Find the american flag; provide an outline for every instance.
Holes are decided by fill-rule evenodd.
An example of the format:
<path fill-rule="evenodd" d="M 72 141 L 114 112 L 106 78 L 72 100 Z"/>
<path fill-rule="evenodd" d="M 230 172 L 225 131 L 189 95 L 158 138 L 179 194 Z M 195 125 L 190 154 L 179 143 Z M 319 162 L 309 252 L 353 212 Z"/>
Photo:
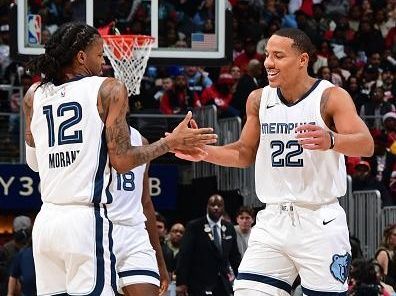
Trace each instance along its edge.
<path fill-rule="evenodd" d="M 194 49 L 206 49 L 208 50 L 213 49 L 217 49 L 217 41 L 216 34 L 193 33 L 192 33 L 191 36 L 191 48 Z"/>

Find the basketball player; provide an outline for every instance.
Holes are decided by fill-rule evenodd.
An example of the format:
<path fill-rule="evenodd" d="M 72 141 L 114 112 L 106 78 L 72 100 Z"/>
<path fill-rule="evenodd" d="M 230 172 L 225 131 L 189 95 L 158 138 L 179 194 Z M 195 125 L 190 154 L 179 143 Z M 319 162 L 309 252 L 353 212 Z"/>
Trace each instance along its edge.
<path fill-rule="evenodd" d="M 366 126 L 357 114 L 351 98 L 346 91 L 324 80 L 318 80 L 308 75 L 307 70 L 312 43 L 305 33 L 297 29 L 280 29 L 271 36 L 267 44 L 265 65 L 270 85 L 250 93 L 247 102 L 247 120 L 238 141 L 224 146 L 206 146 L 203 153 L 177 153 L 179 157 L 196 161 L 201 160 L 224 166 L 245 167 L 255 164 L 256 191 L 260 200 L 267 204 L 266 209 L 258 213 L 256 225 L 251 232 L 247 250 L 239 267 L 237 279 L 234 286 L 235 296 L 289 295 L 293 281 L 300 273 L 304 295 L 346 295 L 348 270 L 351 258 L 345 213 L 336 199 L 346 193 L 346 175 L 344 155 L 371 156 L 373 152 L 373 140 Z"/>
<path fill-rule="evenodd" d="M 156 217 L 149 190 L 148 164 L 144 164 L 124 174 L 119 174 L 112 168 L 112 181 L 109 189 L 113 197 L 113 203 L 108 206 L 108 218 L 113 222 L 114 244 L 114 251 L 116 258 L 116 269 L 119 278 L 118 283 L 119 291 L 121 288 L 125 295 L 142 296 L 154 296 L 163 295 L 167 290 L 169 283 L 169 277 L 161 247 L 156 226 Z M 131 144 L 136 147 L 149 144 L 136 129 L 130 127 Z"/>
<path fill-rule="evenodd" d="M 81 23 L 69 23 L 60 27 L 49 40 L 45 47 L 45 53 L 32 61 L 29 67 L 32 73 L 40 73 L 44 76 L 41 83 L 33 85 L 28 91 L 24 99 L 27 162 L 32 169 L 39 172 L 41 181 L 42 208 L 36 219 L 32 234 L 37 288 L 37 295 L 114 295 L 116 291 L 115 257 L 113 251 L 112 225 L 107 216 L 106 204 L 111 204 L 113 198 L 109 190 L 110 180 L 110 166 L 122 174 L 157 157 L 175 148 L 185 149 L 206 143 L 213 143 L 216 137 L 209 128 L 195 131 L 187 127 L 191 117 L 191 113 L 174 129 L 170 139 L 162 139 L 150 145 L 142 147 L 132 147 L 129 135 L 129 127 L 125 121 L 128 103 L 127 92 L 123 83 L 113 78 L 99 77 L 103 63 L 103 41 L 95 28 Z"/>

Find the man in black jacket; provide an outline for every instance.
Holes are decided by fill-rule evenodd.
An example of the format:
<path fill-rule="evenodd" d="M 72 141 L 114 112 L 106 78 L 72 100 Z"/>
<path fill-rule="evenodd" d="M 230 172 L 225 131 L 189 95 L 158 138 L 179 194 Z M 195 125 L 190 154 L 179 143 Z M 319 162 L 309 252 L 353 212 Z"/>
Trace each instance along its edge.
<path fill-rule="evenodd" d="M 179 253 L 179 259 L 176 272 L 177 290 L 177 296 L 202 296 L 206 295 L 221 296 L 228 296 L 233 295 L 232 288 L 232 283 L 236 275 L 241 256 L 238 250 L 234 226 L 230 223 L 222 219 L 224 208 L 224 201 L 222 197 L 216 194 L 211 196 L 208 201 L 207 208 L 207 215 L 192 221 L 188 224 L 184 235 Z"/>
<path fill-rule="evenodd" d="M 252 59 L 248 64 L 247 69 L 247 73 L 242 76 L 239 80 L 234 94 L 231 103 L 233 107 L 240 111 L 240 117 L 244 120 L 246 116 L 246 105 L 247 99 L 250 93 L 254 90 L 260 87 L 260 83 L 259 79 L 262 78 L 262 63 L 256 59 Z"/>

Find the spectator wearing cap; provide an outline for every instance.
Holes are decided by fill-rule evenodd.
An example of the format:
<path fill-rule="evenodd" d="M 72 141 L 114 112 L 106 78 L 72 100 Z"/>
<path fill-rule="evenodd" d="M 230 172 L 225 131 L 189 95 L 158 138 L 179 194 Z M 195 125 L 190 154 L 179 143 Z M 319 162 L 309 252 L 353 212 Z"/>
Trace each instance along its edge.
<path fill-rule="evenodd" d="M 382 202 L 382 206 L 389 206 L 394 205 L 391 198 L 388 188 L 385 187 L 383 183 L 378 181 L 371 173 L 371 166 L 369 162 L 364 160 L 362 160 L 355 165 L 355 171 L 352 177 L 352 191 L 373 190 L 378 190 L 380 193 Z"/>
<path fill-rule="evenodd" d="M 370 97 L 369 101 L 361 107 L 360 111 L 360 115 L 365 121 L 369 128 L 374 129 L 381 130 L 382 126 L 382 116 L 389 112 L 394 112 L 396 109 L 392 103 L 384 101 L 384 93 L 383 88 L 373 84 L 370 93 Z"/>
<path fill-rule="evenodd" d="M 251 60 L 255 59 L 261 61 L 263 60 L 263 56 L 259 54 L 256 50 L 257 42 L 253 39 L 249 37 L 245 39 L 244 44 L 244 52 L 237 57 L 234 62 L 234 65 L 236 65 L 240 68 L 242 73 L 247 73 L 248 69 L 248 65 Z"/>
<path fill-rule="evenodd" d="M 362 74 L 362 85 L 363 91 L 369 95 L 372 88 L 374 84 L 379 84 L 379 72 L 379 68 L 371 64 L 368 64 L 364 66 Z"/>
<path fill-rule="evenodd" d="M 215 84 L 210 87 L 205 89 L 202 93 L 200 100 L 202 105 L 207 105 L 212 104 L 218 108 L 218 112 L 221 117 L 239 116 L 239 111 L 230 105 L 232 98 L 232 88 L 234 84 L 234 79 L 231 74 L 223 73 L 219 77 Z"/>
<path fill-rule="evenodd" d="M 186 66 L 184 69 L 184 74 L 187 80 L 188 84 L 188 88 L 191 92 L 195 93 L 199 96 L 200 96 L 204 89 L 210 87 L 213 83 L 210 77 L 209 78 L 209 73 L 204 71 L 204 69 L 199 67 L 193 66 Z"/>
<path fill-rule="evenodd" d="M 382 119 L 385 133 L 387 136 L 387 148 L 391 148 L 393 146 L 391 145 L 396 145 L 396 112 L 389 112 L 384 115 Z"/>
<path fill-rule="evenodd" d="M 0 295 L 4 295 L 6 288 L 8 284 L 8 280 L 10 272 L 11 264 L 18 252 L 30 241 L 32 223 L 30 218 L 26 216 L 17 216 L 13 222 L 13 239 L 5 244 L 0 249 L 0 256 L 1 260 L 0 265 Z"/>
<path fill-rule="evenodd" d="M 189 89 L 187 83 L 187 78 L 183 75 L 179 75 L 175 77 L 175 78 L 173 87 L 165 92 L 162 97 L 160 103 L 160 109 L 162 113 L 167 114 L 182 114 L 196 107 L 200 107 L 201 105 L 197 93 Z"/>

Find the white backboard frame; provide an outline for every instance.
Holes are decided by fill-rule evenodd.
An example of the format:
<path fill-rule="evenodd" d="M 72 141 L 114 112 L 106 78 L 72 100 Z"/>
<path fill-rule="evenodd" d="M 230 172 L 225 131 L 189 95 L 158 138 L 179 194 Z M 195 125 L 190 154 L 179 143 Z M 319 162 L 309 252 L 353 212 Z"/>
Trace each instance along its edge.
<path fill-rule="evenodd" d="M 185 48 L 158 48 L 158 17 L 152 17 L 154 16 L 158 16 L 158 0 L 151 0 L 151 32 L 156 41 L 151 52 L 150 57 L 156 60 L 166 59 L 167 60 L 198 60 L 202 59 L 209 60 L 215 60 L 224 59 L 226 55 L 226 50 L 225 46 L 226 42 L 226 38 L 224 33 L 226 29 L 226 12 L 228 0 L 216 0 L 216 12 L 217 16 L 215 28 L 217 43 L 217 49 L 213 50 L 205 50 L 205 51 L 188 48 L 184 49 Z M 30 56 L 42 54 L 44 53 L 44 48 L 40 47 L 33 47 L 27 46 L 25 42 L 27 23 L 27 0 L 19 0 L 17 3 L 17 48 L 20 55 L 26 55 Z M 94 0 L 86 0 L 86 23 L 93 26 L 94 20 Z"/>

